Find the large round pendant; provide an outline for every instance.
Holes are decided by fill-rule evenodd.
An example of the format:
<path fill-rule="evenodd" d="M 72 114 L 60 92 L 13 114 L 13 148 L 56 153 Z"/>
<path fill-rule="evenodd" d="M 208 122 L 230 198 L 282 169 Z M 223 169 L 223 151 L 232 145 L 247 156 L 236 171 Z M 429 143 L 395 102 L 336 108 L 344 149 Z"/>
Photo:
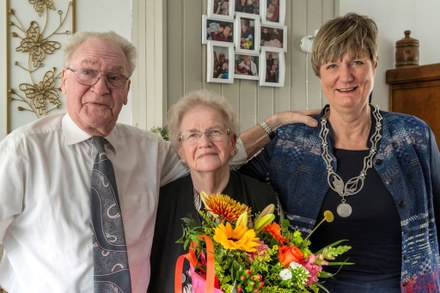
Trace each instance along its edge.
<path fill-rule="evenodd" d="M 352 212 L 352 207 L 348 204 L 346 203 L 342 203 L 337 206 L 337 214 L 341 217 L 345 218 L 350 216 Z"/>

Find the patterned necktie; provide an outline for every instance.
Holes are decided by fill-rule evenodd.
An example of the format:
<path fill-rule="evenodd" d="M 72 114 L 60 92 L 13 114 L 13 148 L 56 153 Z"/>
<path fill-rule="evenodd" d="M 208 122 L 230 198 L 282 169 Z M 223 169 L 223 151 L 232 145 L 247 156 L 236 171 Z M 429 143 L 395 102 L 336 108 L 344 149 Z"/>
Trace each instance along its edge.
<path fill-rule="evenodd" d="M 101 137 L 93 137 L 91 140 L 94 147 L 97 152 L 93 166 L 91 182 L 91 211 L 93 231 L 94 280 L 95 293 L 111 292 L 126 293 L 131 291 L 130 275 L 128 263 L 127 251 L 121 213 L 118 200 L 118 195 L 115 177 L 112 165 L 105 152 L 104 145 L 105 138 Z"/>

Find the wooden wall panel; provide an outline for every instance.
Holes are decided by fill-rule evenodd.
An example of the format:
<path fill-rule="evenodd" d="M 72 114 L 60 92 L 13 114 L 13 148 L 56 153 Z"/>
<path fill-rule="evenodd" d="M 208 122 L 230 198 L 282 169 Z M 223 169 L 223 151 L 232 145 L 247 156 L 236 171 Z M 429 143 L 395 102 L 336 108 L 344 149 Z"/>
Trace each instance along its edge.
<path fill-rule="evenodd" d="M 185 19 L 184 18 L 183 7 L 185 1 L 168 1 L 166 18 L 167 24 L 167 34 L 166 38 L 167 42 L 167 77 L 166 81 L 167 93 L 167 101 L 168 107 L 175 101 L 175 97 L 180 97 L 184 91 L 185 82 L 184 69 L 186 62 L 184 58 L 185 43 L 183 38 L 185 38 L 183 24 Z"/>
<path fill-rule="evenodd" d="M 133 98 L 129 101 L 133 103 L 133 124 L 138 127 L 144 129 L 149 129 L 154 126 L 161 126 L 166 118 L 167 105 L 165 97 L 167 96 L 165 82 L 167 78 L 167 69 L 166 62 L 168 59 L 166 47 L 167 43 L 166 36 L 166 24 L 165 19 L 167 14 L 166 7 L 166 3 L 161 0 L 151 0 L 147 1 L 133 1 L 133 42 L 138 50 L 138 56 L 136 65 L 136 69 L 132 77 L 131 90 Z M 180 82 L 175 85 L 180 86 Z M 175 65 L 179 66 L 180 62 Z"/>
<path fill-rule="evenodd" d="M 183 50 L 183 59 L 181 60 L 183 63 L 183 77 L 184 83 L 183 87 L 186 92 L 189 89 L 203 88 L 203 78 L 202 73 L 205 66 L 205 58 L 201 58 L 203 50 L 205 46 L 201 44 L 201 16 L 205 10 L 201 1 L 190 0 L 191 5 L 188 5 L 188 0 L 179 2 L 183 3 L 182 10 L 183 11 L 182 22 L 180 25 L 180 35 L 183 46 L 182 48 L 176 47 L 170 47 L 168 52 L 172 53 L 175 51 Z M 175 69 L 170 65 L 170 71 Z M 168 1 L 172 3 L 176 1 Z"/>
<path fill-rule="evenodd" d="M 281 88 L 259 86 L 259 82 L 252 80 L 235 79 L 233 84 L 206 83 L 206 45 L 201 44 L 202 15 L 207 11 L 207 0 L 168 0 L 167 5 L 167 15 L 166 19 L 167 35 L 167 75 L 166 82 L 168 106 L 174 103 L 187 92 L 194 89 L 203 88 L 223 94 L 232 104 L 238 115 L 242 130 L 252 126 L 259 121 L 274 113 L 291 109 L 320 108 L 323 104 L 318 78 L 313 73 L 310 63 L 310 57 L 300 50 L 299 44 L 302 37 L 313 33 L 324 21 L 335 16 L 335 7 L 337 0 L 286 0 L 286 8 L 287 42 L 285 85 Z"/>
<path fill-rule="evenodd" d="M 299 47 L 301 38 L 307 35 L 311 35 L 315 29 L 314 26 L 309 27 L 308 23 L 309 13 L 308 8 L 309 6 L 308 1 L 298 0 L 293 0 L 289 11 L 292 21 L 289 34 L 291 47 L 290 45 L 289 57 L 290 61 L 289 67 L 292 73 L 291 78 L 291 86 L 292 92 L 290 98 L 290 109 L 302 109 L 307 108 L 307 92 L 308 88 L 307 83 L 308 79 L 307 74 L 308 67 L 306 66 L 310 59 L 309 55 L 301 51 Z"/>

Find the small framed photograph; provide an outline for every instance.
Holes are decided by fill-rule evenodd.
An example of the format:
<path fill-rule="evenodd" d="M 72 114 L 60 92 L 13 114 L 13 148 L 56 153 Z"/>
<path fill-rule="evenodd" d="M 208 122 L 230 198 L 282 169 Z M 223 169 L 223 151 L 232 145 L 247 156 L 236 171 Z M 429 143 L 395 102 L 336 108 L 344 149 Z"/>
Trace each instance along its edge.
<path fill-rule="evenodd" d="M 287 49 L 287 26 L 278 26 L 274 25 L 262 24 L 260 28 L 260 47 L 278 48 L 282 48 L 286 53 Z"/>
<path fill-rule="evenodd" d="M 284 53 L 283 49 L 275 48 L 262 48 L 260 56 L 260 86 L 284 87 L 285 64 Z"/>
<path fill-rule="evenodd" d="M 234 78 L 246 79 L 255 80 L 260 80 L 259 71 L 259 58 L 260 58 L 258 54 L 235 54 L 234 67 Z"/>
<path fill-rule="evenodd" d="M 202 44 L 206 44 L 209 41 L 228 42 L 233 43 L 234 39 L 234 28 L 235 24 L 234 20 L 227 20 L 215 18 L 208 18 L 207 15 L 202 15 Z"/>
<path fill-rule="evenodd" d="M 242 13 L 259 15 L 261 10 L 261 1 L 263 0 L 232 0 L 235 1 L 235 12 Z"/>
<path fill-rule="evenodd" d="M 273 24 L 284 25 L 285 20 L 286 8 L 286 0 L 260 0 L 262 1 L 261 6 L 262 4 L 261 10 L 262 24 Z"/>
<path fill-rule="evenodd" d="M 208 9 L 208 17 L 217 17 L 223 19 L 228 19 L 232 20 L 234 17 L 234 8 L 235 0 L 207 0 L 208 4 L 207 11 Z"/>
<path fill-rule="evenodd" d="M 212 41 L 207 44 L 207 82 L 228 83 L 233 83 L 234 75 L 234 48 L 233 43 L 229 43 L 219 42 Z"/>
<path fill-rule="evenodd" d="M 258 53 L 260 46 L 260 19 L 258 15 L 248 15 L 241 13 L 237 13 L 235 23 L 235 30 L 234 34 L 236 53 Z"/>

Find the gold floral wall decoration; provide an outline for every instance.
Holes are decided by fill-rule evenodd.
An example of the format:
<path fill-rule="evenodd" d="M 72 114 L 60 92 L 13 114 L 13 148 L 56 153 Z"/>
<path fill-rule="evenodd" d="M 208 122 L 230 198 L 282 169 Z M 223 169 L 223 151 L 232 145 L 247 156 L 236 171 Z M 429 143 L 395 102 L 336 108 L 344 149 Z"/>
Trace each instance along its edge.
<path fill-rule="evenodd" d="M 62 50 L 63 44 L 74 31 L 74 16 L 75 0 L 8 0 L 8 98 L 8 131 L 55 111 L 62 110 L 64 102 L 60 87 L 62 66 Z"/>

